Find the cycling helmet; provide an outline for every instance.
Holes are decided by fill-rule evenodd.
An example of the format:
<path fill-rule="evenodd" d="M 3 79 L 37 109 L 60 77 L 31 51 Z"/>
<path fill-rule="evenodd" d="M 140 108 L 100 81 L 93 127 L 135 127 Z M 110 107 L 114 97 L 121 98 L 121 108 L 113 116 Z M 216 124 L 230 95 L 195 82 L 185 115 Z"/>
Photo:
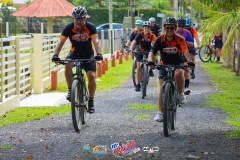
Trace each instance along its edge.
<path fill-rule="evenodd" d="M 169 24 L 173 24 L 173 25 L 177 26 L 177 22 L 175 18 L 171 17 L 167 17 L 164 21 L 164 24 L 163 22 L 164 26 Z"/>
<path fill-rule="evenodd" d="M 142 26 L 143 25 L 143 21 L 141 20 L 136 20 L 135 25 L 141 25 Z"/>
<path fill-rule="evenodd" d="M 75 7 L 72 11 L 72 16 L 74 19 L 77 18 L 85 18 L 87 16 L 87 12 L 85 8 L 86 7 L 80 7 L 82 6 L 78 7 Z"/>
<path fill-rule="evenodd" d="M 183 18 L 181 17 L 177 19 L 177 24 L 180 25 L 178 24 L 185 26 L 186 21 L 185 18 Z"/>
<path fill-rule="evenodd" d="M 191 19 L 189 18 L 185 18 L 186 22 L 185 25 L 186 27 L 190 27 L 191 25 Z"/>
<path fill-rule="evenodd" d="M 155 22 L 155 18 L 151 17 L 149 20 L 149 22 Z"/>
<path fill-rule="evenodd" d="M 151 23 L 148 21 L 143 21 L 143 26 L 151 27 Z"/>

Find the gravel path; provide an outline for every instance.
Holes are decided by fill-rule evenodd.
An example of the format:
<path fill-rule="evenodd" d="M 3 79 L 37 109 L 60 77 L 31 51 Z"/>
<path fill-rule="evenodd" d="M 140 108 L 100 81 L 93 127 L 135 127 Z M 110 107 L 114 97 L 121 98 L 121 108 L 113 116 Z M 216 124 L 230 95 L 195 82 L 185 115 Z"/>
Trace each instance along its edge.
<path fill-rule="evenodd" d="M 170 137 L 163 137 L 162 123 L 156 122 L 153 119 L 157 110 L 137 110 L 127 109 L 127 104 L 136 103 L 144 103 L 157 104 L 158 87 L 157 82 L 157 70 L 154 71 L 155 77 L 151 78 L 146 99 L 141 99 L 139 92 L 135 92 L 130 78 L 120 87 L 113 90 L 102 92 L 98 92 L 96 96 L 96 110 L 95 114 L 89 116 L 87 123 L 83 128 L 80 135 L 73 130 L 70 113 L 64 115 L 60 115 L 24 123 L 13 124 L 5 127 L 0 127 L 1 131 L 0 136 L 0 160 L 20 160 L 25 159 L 48 160 L 103 159 L 151 159 L 174 160 L 188 159 L 231 160 L 240 159 L 240 139 L 227 139 L 225 136 L 226 132 L 233 130 L 234 128 L 226 123 L 226 115 L 222 110 L 203 105 L 208 94 L 216 91 L 210 82 L 209 78 L 199 66 L 202 63 L 198 62 L 198 66 L 196 70 L 196 79 L 191 81 L 190 87 L 193 93 L 187 97 L 188 103 L 178 109 L 176 130 L 172 133 Z M 125 152 L 120 156 L 110 150 L 110 145 L 116 143 L 129 144 L 129 140 L 134 140 L 135 144 L 135 148 L 140 148 L 140 151 L 134 154 L 132 150 Z M 88 145 L 92 148 L 98 145 L 104 145 L 109 149 L 107 155 L 97 155 L 92 153 L 88 154 L 82 149 Z M 145 148 L 155 146 L 155 152 L 151 154 L 142 150 Z M 136 120 L 139 116 L 146 119 Z M 159 148 L 158 152 L 156 147 Z"/>

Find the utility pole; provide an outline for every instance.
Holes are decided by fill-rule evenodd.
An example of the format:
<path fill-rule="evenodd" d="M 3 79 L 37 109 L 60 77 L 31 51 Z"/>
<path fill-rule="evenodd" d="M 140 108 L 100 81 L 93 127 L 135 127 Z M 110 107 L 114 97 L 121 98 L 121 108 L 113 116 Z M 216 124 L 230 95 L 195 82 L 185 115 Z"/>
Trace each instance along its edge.
<path fill-rule="evenodd" d="M 130 2 L 131 8 L 131 18 L 132 28 L 136 27 L 135 26 L 135 5 L 134 7 L 135 0 L 131 0 Z"/>
<path fill-rule="evenodd" d="M 174 18 L 177 19 L 178 17 L 178 0 L 174 0 Z"/>
<path fill-rule="evenodd" d="M 113 14 L 112 9 L 112 0 L 109 0 L 109 29 L 113 29 L 112 22 L 112 12 Z"/>

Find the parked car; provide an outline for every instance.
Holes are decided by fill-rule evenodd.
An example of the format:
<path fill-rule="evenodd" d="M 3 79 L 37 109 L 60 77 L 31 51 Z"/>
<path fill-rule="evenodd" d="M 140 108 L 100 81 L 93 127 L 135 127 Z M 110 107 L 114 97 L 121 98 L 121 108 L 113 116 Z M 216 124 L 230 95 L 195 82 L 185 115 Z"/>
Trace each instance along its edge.
<path fill-rule="evenodd" d="M 99 38 L 101 38 L 101 30 L 104 30 L 104 39 L 108 39 L 108 30 L 110 27 L 109 28 L 109 23 L 104 23 L 106 24 L 100 24 L 100 25 L 96 27 Z M 112 23 L 113 27 L 113 29 L 122 29 L 123 28 L 123 24 L 119 23 Z"/>

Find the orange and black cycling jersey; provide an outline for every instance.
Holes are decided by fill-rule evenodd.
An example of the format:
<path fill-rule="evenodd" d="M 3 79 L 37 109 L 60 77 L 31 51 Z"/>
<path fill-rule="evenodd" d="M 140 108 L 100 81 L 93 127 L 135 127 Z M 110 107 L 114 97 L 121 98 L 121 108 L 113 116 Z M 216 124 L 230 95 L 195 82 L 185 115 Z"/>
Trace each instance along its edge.
<path fill-rule="evenodd" d="M 176 34 L 171 41 L 167 41 L 165 33 L 164 35 L 158 37 L 152 47 L 151 52 L 153 52 L 156 56 L 157 51 L 159 50 L 161 54 L 161 60 L 163 64 L 170 64 L 177 65 L 183 62 L 182 60 L 182 56 L 181 54 L 186 52 L 188 50 L 185 39 L 181 36 Z"/>
<path fill-rule="evenodd" d="M 70 47 L 71 52 L 72 52 L 76 53 L 85 58 L 91 58 L 94 54 L 92 43 L 92 38 L 98 36 L 97 33 L 96 28 L 93 24 L 89 22 L 85 22 L 85 23 L 82 30 L 77 30 L 77 29 L 73 22 L 69 24 L 68 24 L 63 30 L 60 38 L 65 39 L 69 38 L 71 43 L 71 49 Z"/>
<path fill-rule="evenodd" d="M 149 52 L 151 48 L 152 44 L 156 39 L 156 37 L 153 33 L 149 33 L 148 35 L 148 39 L 146 41 L 144 38 L 144 33 L 142 32 L 140 33 L 138 33 L 134 40 L 137 42 L 139 52 L 140 51 L 147 51 Z"/>
<path fill-rule="evenodd" d="M 194 38 L 198 37 L 198 33 L 195 27 L 191 26 L 192 27 L 187 28 L 191 33 L 193 37 Z"/>
<path fill-rule="evenodd" d="M 131 42 L 135 39 L 136 35 L 140 32 L 136 29 L 133 29 L 135 30 L 131 33 L 129 41 L 130 40 Z"/>

